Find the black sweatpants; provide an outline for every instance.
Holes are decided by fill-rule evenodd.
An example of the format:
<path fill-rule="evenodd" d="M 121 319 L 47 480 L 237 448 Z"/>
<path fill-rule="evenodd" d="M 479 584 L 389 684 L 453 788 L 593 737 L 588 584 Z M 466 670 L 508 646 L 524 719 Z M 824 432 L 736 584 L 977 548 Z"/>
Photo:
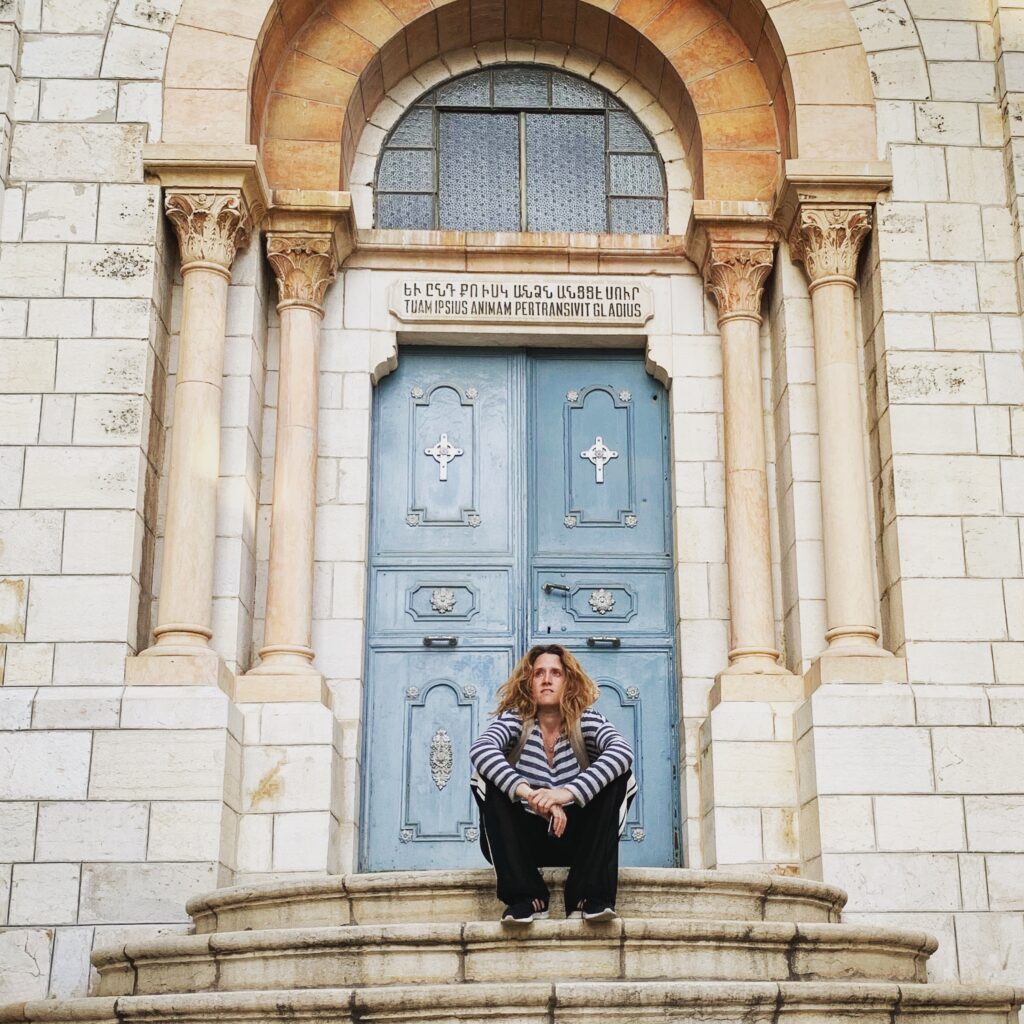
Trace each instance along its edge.
<path fill-rule="evenodd" d="M 548 819 L 529 812 L 522 803 L 512 800 L 490 782 L 486 782 L 486 797 L 482 802 L 474 790 L 481 812 L 485 855 L 496 869 L 498 899 L 507 904 L 538 898 L 548 902 L 549 892 L 538 867 L 566 866 L 570 868 L 565 890 L 566 913 L 576 910 L 581 899 L 592 898 L 614 905 L 617 891 L 619 810 L 626 794 L 627 778 L 623 776 L 616 779 L 584 807 L 573 804 L 566 806 L 567 828 L 560 839 L 548 832 Z"/>

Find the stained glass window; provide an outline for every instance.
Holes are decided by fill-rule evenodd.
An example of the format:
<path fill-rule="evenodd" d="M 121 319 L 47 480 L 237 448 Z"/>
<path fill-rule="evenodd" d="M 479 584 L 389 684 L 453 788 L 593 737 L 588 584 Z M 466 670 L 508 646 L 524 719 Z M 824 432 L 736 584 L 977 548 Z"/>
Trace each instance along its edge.
<path fill-rule="evenodd" d="M 650 137 L 639 121 L 606 91 L 575 75 L 534 65 L 501 65 L 455 78 L 426 93 L 405 113 L 385 141 L 376 174 L 376 227 L 387 228 L 472 230 L 481 231 L 573 231 L 659 234 L 667 230 L 664 168 Z"/>

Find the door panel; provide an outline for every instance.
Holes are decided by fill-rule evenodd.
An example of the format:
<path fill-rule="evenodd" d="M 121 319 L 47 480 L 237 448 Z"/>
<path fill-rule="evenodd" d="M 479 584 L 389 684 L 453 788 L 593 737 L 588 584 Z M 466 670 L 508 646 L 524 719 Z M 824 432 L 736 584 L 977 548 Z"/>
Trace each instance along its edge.
<path fill-rule="evenodd" d="M 532 643 L 566 642 L 601 686 L 600 709 L 634 745 L 641 794 L 634 804 L 620 849 L 624 864 L 666 866 L 677 863 L 676 735 L 671 538 L 667 494 L 667 413 L 664 390 L 646 374 L 639 353 L 572 354 L 497 350 L 403 349 L 397 370 L 380 384 L 375 398 L 361 866 L 364 870 L 481 867 L 476 812 L 469 793 L 468 747 L 495 708 L 495 694 L 521 652 Z"/>

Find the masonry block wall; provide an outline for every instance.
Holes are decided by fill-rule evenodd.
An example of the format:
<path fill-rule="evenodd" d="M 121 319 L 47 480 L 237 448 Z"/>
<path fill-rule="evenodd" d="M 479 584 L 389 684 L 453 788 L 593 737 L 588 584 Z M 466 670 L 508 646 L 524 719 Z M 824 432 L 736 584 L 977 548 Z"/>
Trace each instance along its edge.
<path fill-rule="evenodd" d="M 225 116 L 246 102 L 248 56 L 263 19 L 252 2 L 191 6 L 176 0 L 0 0 L 0 936 L 0 1001 L 85 992 L 90 948 L 184 926 L 183 902 L 198 889 L 289 873 L 352 869 L 357 846 L 364 586 L 371 389 L 394 357 L 394 330 L 383 316 L 385 276 L 356 266 L 330 289 L 323 339 L 314 642 L 332 704 L 235 704 L 217 688 L 124 687 L 124 659 L 149 643 L 158 576 L 179 310 L 176 245 L 164 226 L 159 189 L 143 181 L 142 144 L 163 140 L 163 96 L 174 89 L 177 141 L 222 142 L 220 123 L 188 124 L 192 76 L 215 74 Z M 880 620 L 887 648 L 907 660 L 909 684 L 822 686 L 806 703 L 720 708 L 709 783 L 731 787 L 731 804 L 710 808 L 699 768 L 712 679 L 725 663 L 729 617 L 723 520 L 721 373 L 715 318 L 695 273 L 680 273 L 664 288 L 672 318 L 649 339 L 654 369 L 671 365 L 685 853 L 695 867 L 710 847 L 723 862 L 784 866 L 849 888 L 849 917 L 922 926 L 942 939 L 933 977 L 1021 981 L 1024 967 L 1024 575 L 1024 388 L 1020 312 L 1024 9 L 1009 0 L 848 0 L 856 32 L 802 40 L 798 74 L 810 74 L 821 50 L 867 55 L 873 91 L 826 115 L 847 127 L 875 104 L 879 157 L 892 161 L 894 180 L 860 267 L 865 413 L 875 478 Z M 250 668 L 261 642 L 276 409 L 277 299 L 256 237 L 232 268 L 222 424 L 213 643 L 233 672 Z M 781 244 L 765 310 L 763 365 L 775 481 L 778 626 L 789 669 L 802 673 L 822 648 L 825 629 L 813 344 L 806 277 Z M 760 795 L 743 785 L 743 764 L 754 749 L 779 761 L 775 788 Z M 276 139 L 277 154 L 338 161 L 341 144 Z M 379 25 L 396 21 L 384 2 L 364 0 L 359 9 Z M 207 36 L 218 37 L 218 61 L 189 63 Z M 176 27 L 184 40 L 170 78 L 164 74 L 169 39 Z M 367 210 L 367 160 L 362 160 L 359 202 Z M 781 23 L 799 3 L 771 5 Z"/>

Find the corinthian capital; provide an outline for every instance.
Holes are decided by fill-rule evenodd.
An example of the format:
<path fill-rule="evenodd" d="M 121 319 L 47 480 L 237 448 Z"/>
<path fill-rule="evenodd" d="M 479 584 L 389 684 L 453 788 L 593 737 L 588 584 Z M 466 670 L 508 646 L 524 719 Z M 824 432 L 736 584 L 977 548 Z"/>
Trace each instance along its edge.
<path fill-rule="evenodd" d="M 240 191 L 210 192 L 173 189 L 166 193 L 165 210 L 177 233 L 183 266 L 198 261 L 215 263 L 229 271 L 237 251 L 248 243 L 251 226 L 249 211 Z"/>
<path fill-rule="evenodd" d="M 268 259 L 276 276 L 281 301 L 307 304 L 321 310 L 327 286 L 335 279 L 338 260 L 332 233 L 281 233 L 273 232 L 268 235 L 267 246 Z"/>
<path fill-rule="evenodd" d="M 751 245 L 747 243 L 725 242 L 719 243 L 711 242 L 704 267 L 704 278 L 706 290 L 713 296 L 717 304 L 720 318 L 741 314 L 759 318 L 763 287 L 773 265 L 773 251 L 770 245 Z"/>
<path fill-rule="evenodd" d="M 802 206 L 794 222 L 790 237 L 790 243 L 794 259 L 802 262 L 812 283 L 826 276 L 855 277 L 857 259 L 861 246 L 871 229 L 871 209 L 867 206 L 828 207 L 824 206 Z"/>

